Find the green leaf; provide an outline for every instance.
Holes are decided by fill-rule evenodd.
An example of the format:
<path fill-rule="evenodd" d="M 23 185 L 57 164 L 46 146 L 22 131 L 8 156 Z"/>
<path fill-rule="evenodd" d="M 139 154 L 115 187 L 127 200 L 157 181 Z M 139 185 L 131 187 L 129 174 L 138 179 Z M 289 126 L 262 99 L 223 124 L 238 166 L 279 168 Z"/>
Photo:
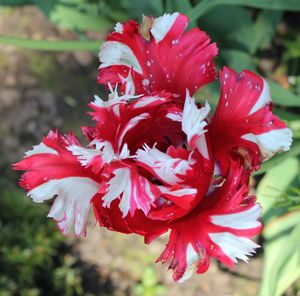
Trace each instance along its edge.
<path fill-rule="evenodd" d="M 162 0 L 143 1 L 139 0 L 123 0 L 122 3 L 128 12 L 129 15 L 134 18 L 138 20 L 141 20 L 142 16 L 142 14 L 151 15 L 155 17 L 157 17 L 161 15 L 165 12 L 164 9 L 163 5 Z"/>
<path fill-rule="evenodd" d="M 299 162 L 297 158 L 287 158 L 276 166 L 269 169 L 266 174 L 260 182 L 256 192 L 258 200 L 262 205 L 263 209 L 263 222 L 266 223 L 273 217 L 276 212 L 277 215 L 277 210 L 272 207 L 278 198 L 282 196 L 292 181 L 298 176 L 299 172 Z"/>
<path fill-rule="evenodd" d="M 283 120 L 287 122 L 297 120 L 299 120 L 299 115 L 295 113 L 290 111 L 284 110 L 280 107 L 275 106 L 273 109 L 273 113 L 278 116 Z"/>
<path fill-rule="evenodd" d="M 143 286 L 146 287 L 154 287 L 156 285 L 157 281 L 155 270 L 151 267 L 147 267 L 144 272 L 142 279 Z"/>
<path fill-rule="evenodd" d="M 258 175 L 264 173 L 274 167 L 280 164 L 286 159 L 292 157 L 298 156 L 300 153 L 300 141 L 293 141 L 292 145 L 290 150 L 281 154 L 279 154 L 270 159 L 263 163 L 259 171 L 255 172 L 254 175 Z"/>
<path fill-rule="evenodd" d="M 269 44 L 275 32 L 276 26 L 280 20 L 282 15 L 282 11 L 264 11 L 260 12 L 254 23 L 252 17 L 249 11 L 243 7 L 233 6 L 229 8 L 225 5 L 217 6 L 202 17 L 201 22 L 201 27 L 208 32 L 209 32 L 213 39 L 216 40 L 221 49 L 220 52 L 222 52 L 222 47 L 227 48 L 231 48 L 238 49 L 253 54 L 257 51 L 258 48 L 262 48 Z"/>
<path fill-rule="evenodd" d="M 201 21 L 201 28 L 209 33 L 213 40 L 217 42 L 221 53 L 224 48 L 233 48 L 237 50 L 247 51 L 251 42 L 253 38 L 251 30 L 253 26 L 250 14 L 245 8 L 232 6 L 229 10 L 226 5 L 222 5 L 215 8 L 203 17 Z"/>
<path fill-rule="evenodd" d="M 0 6 L 16 6 L 31 5 L 32 3 L 32 1 L 30 0 L 0 0 Z"/>
<path fill-rule="evenodd" d="M 283 56 L 284 60 L 294 59 L 295 58 L 299 58 L 300 56 L 300 36 L 299 36 L 294 40 L 290 40 L 284 41 L 284 44 L 286 48 L 286 51 L 285 51 Z"/>
<path fill-rule="evenodd" d="M 286 214 L 273 221 L 266 226 L 263 233 L 266 241 L 264 247 L 264 261 L 263 280 L 260 289 L 259 295 L 264 296 L 280 296 L 300 274 L 299 253 L 300 220 L 300 212 L 298 211 L 286 213 Z"/>
<path fill-rule="evenodd" d="M 283 87 L 276 83 L 270 80 L 268 80 L 269 86 L 270 84 L 270 89 L 271 93 L 272 101 L 276 104 L 283 106 L 296 107 L 300 107 L 300 97 L 285 89 Z"/>
<path fill-rule="evenodd" d="M 89 40 L 67 41 L 59 41 L 39 40 L 35 40 L 23 38 L 14 37 L 0 36 L 0 44 L 10 45 L 19 47 L 24 48 L 37 50 L 56 51 L 92 51 L 96 52 L 99 48 L 102 42 Z"/>
<path fill-rule="evenodd" d="M 277 24 L 278 24 L 282 17 L 282 11 L 277 11 L 263 10 L 265 11 L 261 11 L 257 18 L 253 27 L 253 34 L 251 34 L 252 39 L 250 43 L 249 44 L 249 49 L 250 53 L 254 54 L 259 48 L 261 49 L 266 47 L 271 41 L 274 35 L 276 28 Z"/>
<path fill-rule="evenodd" d="M 290 111 L 282 110 L 281 108 L 275 107 L 273 110 L 274 114 L 276 115 L 282 120 L 286 122 L 289 128 L 291 128 L 294 140 L 296 138 L 300 138 L 300 120 L 299 115 Z"/>
<path fill-rule="evenodd" d="M 188 16 L 189 16 L 191 21 L 194 21 L 198 19 L 203 16 L 214 8 L 220 5 L 236 5 L 245 6 L 264 9 L 273 10 L 281 10 L 296 11 L 300 11 L 300 0 L 279 0 L 273 1 L 275 0 L 204 0 L 199 2 L 195 7 L 188 12 Z"/>
<path fill-rule="evenodd" d="M 254 70 L 256 62 L 254 58 L 246 52 L 240 50 L 232 49 L 224 49 L 222 52 L 224 58 L 228 66 L 235 69 L 235 71 L 239 72 L 245 69 Z"/>
<path fill-rule="evenodd" d="M 61 4 L 56 0 L 45 0 L 43 1 L 33 0 L 37 6 L 41 9 L 51 22 L 55 23 L 56 25 L 66 29 L 79 30 L 90 30 L 95 31 L 108 29 L 112 27 L 113 23 L 105 17 L 101 16 L 96 13 L 86 11 L 82 11 L 76 3 L 72 5 L 65 4 Z"/>
<path fill-rule="evenodd" d="M 166 8 L 167 12 L 174 12 L 178 11 L 185 14 L 186 13 L 191 10 L 192 6 L 190 2 L 187 0 L 167 0 L 166 3 Z"/>

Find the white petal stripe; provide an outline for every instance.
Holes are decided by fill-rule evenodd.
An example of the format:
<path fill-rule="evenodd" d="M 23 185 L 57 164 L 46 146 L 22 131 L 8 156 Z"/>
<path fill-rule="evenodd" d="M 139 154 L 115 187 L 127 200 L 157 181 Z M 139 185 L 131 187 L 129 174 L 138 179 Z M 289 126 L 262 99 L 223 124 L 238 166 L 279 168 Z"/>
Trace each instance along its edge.
<path fill-rule="evenodd" d="M 38 154 L 48 153 L 58 155 L 57 151 L 47 146 L 42 142 L 41 143 L 35 146 L 33 146 L 33 149 L 26 152 L 25 153 L 25 157 L 27 157 Z"/>
<path fill-rule="evenodd" d="M 281 151 L 285 151 L 289 150 L 292 143 L 292 133 L 290 129 L 288 128 L 284 128 L 282 129 L 278 129 L 272 130 L 268 132 L 256 135 L 252 133 L 245 134 L 241 138 L 255 143 L 258 145 L 262 155 L 264 161 L 265 160 L 266 160 L 273 156 L 276 153 Z"/>
<path fill-rule="evenodd" d="M 185 102 L 183 111 L 182 124 L 182 128 L 183 132 L 187 135 L 188 142 L 190 143 L 194 136 L 198 137 L 197 143 L 196 143 L 198 151 L 206 158 L 208 158 L 207 146 L 206 145 L 205 137 L 204 137 L 198 138 L 206 132 L 204 129 L 206 127 L 207 123 L 205 120 L 210 111 L 210 105 L 206 102 L 205 106 L 199 109 L 198 108 L 193 97 L 191 97 L 188 90 L 187 90 Z"/>
<path fill-rule="evenodd" d="M 163 40 L 166 35 L 169 31 L 175 22 L 179 14 L 177 11 L 176 13 L 170 14 L 165 14 L 162 16 L 155 19 L 153 24 L 151 30 L 150 30 L 152 34 L 155 39 L 156 43 L 158 43 L 162 40 Z"/>
<path fill-rule="evenodd" d="M 264 81 L 263 85 L 263 89 L 258 99 L 255 104 L 252 108 L 249 114 L 250 115 L 254 113 L 263 107 L 269 102 L 271 101 L 270 89 L 268 83 L 264 80 L 262 81 Z"/>
<path fill-rule="evenodd" d="M 138 61 L 133 52 L 128 46 L 120 42 L 114 41 L 108 41 L 103 43 L 100 50 L 99 57 L 101 64 L 99 68 L 104 68 L 115 65 L 122 65 L 127 66 L 130 68 L 132 67 L 135 71 L 141 74 L 143 73 L 142 69 L 139 62 Z"/>
<path fill-rule="evenodd" d="M 119 148 L 121 147 L 123 140 L 126 134 L 130 129 L 134 127 L 141 121 L 146 119 L 150 117 L 149 113 L 143 113 L 139 115 L 130 119 L 123 129 L 120 135 L 119 134 L 119 138 L 118 142 Z"/>
<path fill-rule="evenodd" d="M 91 179 L 84 177 L 68 177 L 63 179 L 51 180 L 44 183 L 29 191 L 27 195 L 31 197 L 34 202 L 42 202 L 50 199 L 55 198 L 54 202 L 48 216 L 54 218 L 57 222 L 61 230 L 65 235 L 69 234 L 73 221 L 75 224 L 75 234 L 78 236 L 85 236 L 87 220 L 90 206 L 90 202 L 99 189 L 99 184 Z"/>
<path fill-rule="evenodd" d="M 183 275 L 178 281 L 180 283 L 182 283 L 191 277 L 197 269 L 197 264 L 200 258 L 199 254 L 196 252 L 191 243 L 189 243 L 187 247 L 186 253 L 186 257 L 187 265 L 186 269 Z"/>
<path fill-rule="evenodd" d="M 254 242 L 246 237 L 237 236 L 229 232 L 224 232 L 220 233 L 210 233 L 209 236 L 212 241 L 221 248 L 225 255 L 229 257 L 234 263 L 237 263 L 237 259 L 240 259 L 246 262 L 248 262 L 248 257 L 246 256 L 252 256 L 253 253 L 255 253 L 255 248 L 256 248 L 260 247 Z"/>
<path fill-rule="evenodd" d="M 261 213 L 261 208 L 259 204 L 255 204 L 254 206 L 245 211 L 242 211 L 238 213 L 223 215 L 217 215 L 211 216 L 212 223 L 219 226 L 242 230 L 243 229 L 250 229 L 255 228 L 260 226 L 260 222 L 256 220 L 260 217 Z"/>
<path fill-rule="evenodd" d="M 155 173 L 160 178 L 165 182 L 171 185 L 176 184 L 182 180 L 176 175 L 185 175 L 193 163 L 193 161 L 186 160 L 178 158 L 173 158 L 167 154 L 162 152 L 155 148 L 156 147 L 151 148 L 145 145 L 144 148 L 146 149 L 138 149 L 136 153 L 136 158 L 139 162 L 143 163 L 151 168 Z"/>
<path fill-rule="evenodd" d="M 127 216 L 131 208 L 132 207 L 137 208 L 143 210 L 146 215 L 150 209 L 150 205 L 148 204 L 144 206 L 143 202 L 145 198 L 147 199 L 146 203 L 150 203 L 152 201 L 156 198 L 151 191 L 150 186 L 148 182 L 145 178 L 141 179 L 142 178 L 136 179 L 136 180 L 132 178 L 130 169 L 126 168 L 119 168 L 114 171 L 114 177 L 112 177 L 108 183 L 108 187 L 106 193 L 103 197 L 103 206 L 109 208 L 111 203 L 116 199 L 120 199 L 119 207 L 123 215 L 123 218 Z M 144 191 L 144 195 L 141 194 L 141 187 L 142 187 Z"/>

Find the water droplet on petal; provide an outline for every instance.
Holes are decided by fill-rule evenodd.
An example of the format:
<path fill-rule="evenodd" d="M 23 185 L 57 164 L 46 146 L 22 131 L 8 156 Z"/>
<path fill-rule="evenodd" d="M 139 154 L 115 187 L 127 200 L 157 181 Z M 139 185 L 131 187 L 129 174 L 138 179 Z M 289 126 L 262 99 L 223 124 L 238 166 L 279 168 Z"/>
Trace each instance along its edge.
<path fill-rule="evenodd" d="M 149 80 L 148 79 L 144 79 L 143 81 L 142 79 L 142 85 L 145 86 L 149 85 Z"/>
<path fill-rule="evenodd" d="M 255 90 L 260 91 L 261 91 L 261 88 L 259 84 L 256 84 L 255 86 Z"/>

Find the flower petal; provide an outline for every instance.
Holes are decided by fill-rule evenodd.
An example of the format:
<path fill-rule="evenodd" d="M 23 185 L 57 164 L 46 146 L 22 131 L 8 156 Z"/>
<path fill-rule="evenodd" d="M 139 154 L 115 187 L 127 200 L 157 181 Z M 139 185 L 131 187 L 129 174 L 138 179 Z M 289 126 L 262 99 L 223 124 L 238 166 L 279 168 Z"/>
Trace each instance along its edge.
<path fill-rule="evenodd" d="M 162 16 L 155 19 L 152 26 L 151 30 L 150 30 L 156 42 L 158 43 L 164 39 L 165 37 L 170 31 L 177 19 L 178 18 L 183 18 L 183 21 L 184 29 L 181 33 L 181 35 L 184 31 L 186 27 L 187 21 L 185 16 L 181 15 L 177 12 L 176 12 L 172 14 L 165 14 Z M 177 33 L 174 37 L 178 37 Z"/>
<path fill-rule="evenodd" d="M 183 111 L 182 122 L 182 128 L 183 132 L 187 135 L 187 139 L 188 143 L 191 148 L 197 148 L 204 158 L 208 159 L 210 158 L 204 133 L 206 132 L 205 127 L 207 126 L 207 122 L 205 120 L 208 115 L 210 111 L 210 105 L 206 102 L 205 106 L 199 109 L 196 107 L 195 99 L 191 97 L 188 91 L 187 92 Z"/>
<path fill-rule="evenodd" d="M 51 180 L 40 185 L 29 191 L 27 195 L 31 197 L 34 202 L 42 202 L 55 197 L 54 201 L 48 216 L 54 219 L 63 234 L 68 236 L 73 222 L 75 227 L 75 236 L 86 236 L 86 227 L 88 215 L 92 198 L 95 196 L 99 189 L 99 184 L 91 179 L 83 177 L 68 177 L 56 180 Z"/>
<path fill-rule="evenodd" d="M 174 270 L 173 279 L 182 282 L 191 276 L 194 271 L 201 273 L 207 270 L 209 266 L 209 257 L 216 258 L 226 265 L 232 266 L 239 258 L 247 262 L 247 256 L 251 255 L 258 246 L 249 239 L 260 231 L 261 225 L 258 220 L 261 212 L 260 206 L 247 197 L 249 189 L 243 180 L 243 169 L 236 164 L 232 164 L 229 175 L 223 186 L 218 188 L 209 196 L 205 198 L 196 206 L 194 210 L 187 215 L 179 219 L 172 221 L 169 225 L 171 231 L 169 241 L 164 251 L 158 260 L 164 263 L 171 259 L 170 268 Z"/>
<path fill-rule="evenodd" d="M 130 68 L 133 68 L 133 70 L 140 74 L 142 74 L 142 69 L 140 64 L 134 54 L 132 50 L 126 45 L 120 42 L 116 41 L 107 41 L 102 45 L 101 50 L 99 54 L 99 58 L 101 63 L 99 69 L 108 67 L 114 65 L 121 65 L 126 66 Z"/>
<path fill-rule="evenodd" d="M 53 204 L 48 216 L 53 218 L 57 223 L 63 234 L 69 234 L 72 224 L 75 223 L 75 235 L 80 236 L 85 236 L 86 232 L 86 226 L 91 200 L 95 196 L 99 189 L 99 177 L 95 175 L 89 170 L 83 168 L 78 160 L 68 149 L 71 146 L 78 146 L 79 144 L 76 138 L 70 133 L 64 137 L 56 132 L 50 132 L 43 142 L 27 153 L 24 159 L 18 163 L 14 164 L 14 169 L 27 171 L 23 175 L 20 181 L 20 185 L 26 189 L 34 202 L 42 202 L 46 200 L 54 198 Z"/>
<path fill-rule="evenodd" d="M 230 69 L 225 67 L 220 73 L 221 87 L 221 96 L 215 114 L 209 127 L 210 138 L 213 139 L 212 143 L 215 156 L 221 168 L 222 173 L 225 174 L 228 168 L 230 157 L 237 156 L 244 160 L 244 166 L 255 169 L 259 168 L 261 161 L 271 157 L 277 152 L 289 150 L 292 140 L 292 135 L 290 130 L 286 127 L 285 123 L 281 121 L 272 113 L 271 98 L 267 82 L 252 72 L 245 70 L 240 73 L 236 73 Z"/>
<path fill-rule="evenodd" d="M 105 193 L 102 198 L 104 207 L 110 207 L 111 203 L 116 199 L 120 199 L 119 207 L 123 214 L 123 218 L 127 216 L 130 212 L 132 216 L 136 209 L 140 209 L 147 215 L 150 209 L 151 204 L 156 200 L 160 193 L 146 178 L 140 175 L 136 172 L 134 168 L 122 167 L 114 170 L 113 171 L 114 176 L 107 182 L 107 188 Z"/>
<path fill-rule="evenodd" d="M 151 148 L 146 145 L 145 144 L 144 149 L 138 149 L 135 156 L 137 161 L 152 173 L 163 182 L 169 185 L 173 185 L 181 182 L 184 175 L 186 175 L 188 170 L 191 170 L 191 166 L 194 162 L 192 160 L 188 161 L 188 160 L 178 158 L 174 158 L 165 153 L 162 152 L 155 148 L 156 147 Z"/>
<path fill-rule="evenodd" d="M 276 153 L 289 150 L 291 145 L 292 139 L 292 131 L 288 128 L 280 128 L 282 129 L 277 129 L 269 131 L 268 132 L 256 135 L 252 133 L 244 134 L 241 138 L 254 143 L 257 144 L 260 150 L 263 160 L 266 160 L 272 157 Z"/>
<path fill-rule="evenodd" d="M 122 26 L 118 25 L 116 30 L 107 37 L 107 41 L 102 46 L 99 55 L 100 62 L 98 82 L 107 85 L 109 81 L 111 84 L 124 83 L 124 77 L 128 76 L 131 71 L 134 88 L 137 94 L 150 94 L 155 92 L 159 92 L 164 90 L 173 94 L 185 95 L 186 87 L 192 93 L 196 92 L 201 86 L 212 81 L 216 78 L 214 67 L 213 58 L 217 55 L 218 51 L 215 43 L 210 43 L 210 38 L 202 31 L 197 28 L 195 28 L 185 34 L 184 33 L 188 25 L 188 18 L 184 15 L 176 12 L 172 14 L 166 14 L 156 19 L 149 17 L 144 18 L 148 24 L 143 24 L 139 26 L 136 22 L 130 21 Z"/>

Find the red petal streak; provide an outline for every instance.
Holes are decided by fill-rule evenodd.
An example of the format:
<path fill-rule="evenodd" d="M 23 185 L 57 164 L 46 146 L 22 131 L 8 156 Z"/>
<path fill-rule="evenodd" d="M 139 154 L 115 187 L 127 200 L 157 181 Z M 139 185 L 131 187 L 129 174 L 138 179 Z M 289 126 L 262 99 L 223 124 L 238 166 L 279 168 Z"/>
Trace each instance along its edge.
<path fill-rule="evenodd" d="M 34 202 L 42 202 L 49 199 L 55 198 L 48 216 L 52 217 L 56 222 L 63 234 L 69 234 L 73 222 L 76 236 L 86 236 L 86 227 L 91 198 L 98 193 L 99 187 L 100 176 L 94 175 L 91 170 L 83 168 L 77 159 L 67 148 L 73 145 L 79 146 L 79 143 L 72 133 L 62 136 L 57 132 L 51 132 L 45 137 L 43 142 L 27 153 L 24 159 L 14 165 L 14 169 L 26 171 L 21 178 L 20 185 L 26 189 Z"/>
<path fill-rule="evenodd" d="M 276 151 L 288 149 L 291 143 L 291 135 L 285 124 L 272 114 L 271 100 L 267 83 L 260 77 L 249 71 L 245 70 L 240 73 L 236 73 L 230 69 L 226 67 L 220 72 L 221 88 L 221 96 L 215 114 L 209 127 L 209 132 L 214 154 L 220 165 L 223 176 L 229 168 L 229 157 L 238 156 L 242 158 L 246 167 L 251 168 L 258 169 L 261 162 L 264 158 L 272 156 Z M 248 134 L 253 135 L 252 138 L 256 135 L 268 135 L 267 139 L 264 136 L 261 140 L 267 142 L 272 140 L 273 142 L 268 145 L 262 142 L 258 145 L 253 141 L 246 140 L 244 136 Z M 280 131 L 278 136 L 276 133 L 271 139 L 271 134 L 267 133 L 276 130 Z M 276 136 L 279 141 L 276 142 Z"/>
<path fill-rule="evenodd" d="M 57 152 L 57 154 L 43 153 L 35 154 L 25 158 L 19 162 L 13 165 L 15 170 L 22 170 L 26 171 L 21 178 L 20 185 L 27 190 L 31 190 L 35 187 L 40 185 L 45 182 L 54 179 L 59 179 L 72 176 L 79 176 L 92 178 L 96 181 L 100 179 L 90 171 L 83 168 L 78 160 L 67 148 L 69 146 L 74 144 L 76 145 L 80 145 L 79 143 L 72 133 L 70 133 L 64 137 L 57 132 L 51 132 L 44 139 L 43 143 Z"/>

